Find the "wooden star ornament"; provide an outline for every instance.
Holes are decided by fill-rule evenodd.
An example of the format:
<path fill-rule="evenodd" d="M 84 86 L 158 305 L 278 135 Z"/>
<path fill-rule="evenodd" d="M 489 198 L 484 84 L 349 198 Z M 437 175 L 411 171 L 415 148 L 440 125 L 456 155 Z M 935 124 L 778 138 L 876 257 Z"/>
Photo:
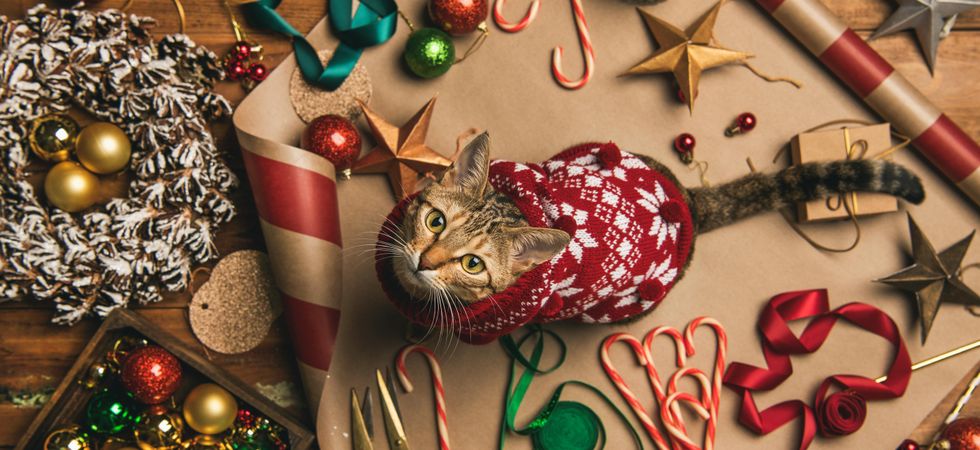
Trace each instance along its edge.
<path fill-rule="evenodd" d="M 353 164 L 351 168 L 353 174 L 362 174 L 383 173 L 387 175 L 396 197 L 400 200 L 415 192 L 418 182 L 427 172 L 441 170 L 450 166 L 452 161 L 426 146 L 425 141 L 436 98 L 433 98 L 406 123 L 400 127 L 391 124 L 376 114 L 363 103 L 358 101 L 377 144 L 368 154 Z"/>
<path fill-rule="evenodd" d="M 965 285 L 959 277 L 962 261 L 976 232 L 975 231 L 938 254 L 909 213 L 908 217 L 914 264 L 896 273 L 875 281 L 887 284 L 909 292 L 914 292 L 917 303 L 922 333 L 922 343 L 924 344 L 941 304 L 946 303 L 980 306 L 980 296 Z"/>
<path fill-rule="evenodd" d="M 699 81 L 702 71 L 716 67 L 743 61 L 754 55 L 724 48 L 713 44 L 713 29 L 723 1 L 720 1 L 686 30 L 682 30 L 641 9 L 637 8 L 647 27 L 653 35 L 660 48 L 655 54 L 626 71 L 624 75 L 672 72 L 682 92 L 692 114 L 694 98 L 697 94 Z"/>

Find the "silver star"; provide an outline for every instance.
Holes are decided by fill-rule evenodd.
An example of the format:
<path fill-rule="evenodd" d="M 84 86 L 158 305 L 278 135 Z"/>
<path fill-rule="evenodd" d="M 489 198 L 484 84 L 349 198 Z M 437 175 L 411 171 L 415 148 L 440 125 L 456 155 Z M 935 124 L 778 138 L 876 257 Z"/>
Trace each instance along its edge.
<path fill-rule="evenodd" d="M 910 29 L 915 29 L 918 40 L 925 57 L 931 73 L 934 69 L 939 40 L 944 36 L 943 31 L 946 26 L 951 27 L 956 15 L 961 12 L 965 12 L 980 6 L 980 0 L 896 0 L 899 4 L 899 8 L 871 35 L 870 40 L 899 31 Z"/>

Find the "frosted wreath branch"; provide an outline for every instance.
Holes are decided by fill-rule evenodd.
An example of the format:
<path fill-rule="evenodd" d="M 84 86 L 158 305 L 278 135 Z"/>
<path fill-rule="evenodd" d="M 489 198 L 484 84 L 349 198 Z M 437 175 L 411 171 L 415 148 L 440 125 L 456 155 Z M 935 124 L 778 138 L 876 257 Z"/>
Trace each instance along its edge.
<path fill-rule="evenodd" d="M 218 226 L 234 218 L 235 208 L 227 194 L 239 184 L 237 178 L 222 160 L 206 122 L 230 114 L 231 108 L 224 98 L 211 92 L 214 82 L 223 77 L 216 55 L 182 35 L 170 35 L 155 43 L 149 32 L 154 20 L 110 10 L 95 12 L 78 9 L 56 10 L 40 5 L 30 9 L 22 21 L 0 16 L 0 149 L 4 149 L 0 169 L 0 302 L 29 298 L 56 303 L 55 323 L 71 325 L 87 315 L 105 316 L 115 308 L 159 301 L 163 292 L 185 290 L 193 267 L 217 257 L 213 238 Z M 26 141 L 30 120 L 47 114 L 66 111 L 72 106 L 83 109 L 98 119 L 119 125 L 133 141 L 128 198 L 115 198 L 102 207 L 76 216 L 42 204 L 27 179 L 30 154 Z"/>

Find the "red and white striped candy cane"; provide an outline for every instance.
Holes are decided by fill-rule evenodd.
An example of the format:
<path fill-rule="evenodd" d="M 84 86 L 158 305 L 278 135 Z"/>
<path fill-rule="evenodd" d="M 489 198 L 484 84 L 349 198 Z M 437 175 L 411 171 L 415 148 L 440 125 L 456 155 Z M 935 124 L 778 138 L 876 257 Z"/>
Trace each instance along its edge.
<path fill-rule="evenodd" d="M 650 371 L 650 364 L 643 346 L 639 340 L 633 336 L 625 333 L 616 333 L 607 337 L 603 342 L 600 348 L 600 359 L 604 370 L 616 388 L 627 402 L 658 449 L 663 450 L 668 450 L 672 447 L 660 432 L 644 406 L 633 392 L 626 384 L 622 377 L 614 367 L 609 357 L 609 348 L 617 342 L 622 341 L 629 345 L 637 359 L 639 364 L 647 367 L 648 375 Z M 663 391 L 659 385 L 654 388 L 655 393 Z"/>
<path fill-rule="evenodd" d="M 665 407 L 667 395 L 660 377 L 653 362 L 653 342 L 658 336 L 663 335 L 669 336 L 675 344 L 675 366 L 682 369 L 686 364 L 686 358 L 688 354 L 685 348 L 685 343 L 681 332 L 674 328 L 669 326 L 658 326 L 647 333 L 643 340 L 643 345 L 646 357 L 649 362 L 647 369 L 649 381 L 661 408 Z M 678 407 L 674 404 L 672 413 L 676 416 L 680 414 Z M 672 441 L 671 444 L 674 449 L 679 449 L 680 446 Z M 684 426 L 682 422 L 678 426 L 684 431 Z"/>
<path fill-rule="evenodd" d="M 560 85 L 571 90 L 580 89 L 588 83 L 595 71 L 595 53 L 581 0 L 570 0 L 574 15 L 577 32 L 585 66 L 582 76 L 577 79 L 570 78 L 563 72 L 562 68 L 563 47 L 557 46 L 553 49 L 552 62 L 552 71 L 553 75 Z M 503 30 L 509 32 L 517 32 L 522 30 L 526 27 L 535 19 L 540 7 L 540 0 L 533 0 L 525 16 L 517 23 L 508 22 L 501 12 L 507 0 L 496 0 L 494 7 L 494 22 Z"/>
<path fill-rule="evenodd" d="M 662 407 L 669 409 L 670 414 L 666 416 L 661 414 L 665 427 L 670 435 L 673 442 L 684 448 L 698 448 L 687 434 L 682 415 L 679 410 L 679 406 L 676 401 L 670 401 L 671 395 L 677 393 L 679 380 L 686 376 L 694 377 L 700 386 L 701 394 L 701 403 L 708 413 L 708 417 L 702 416 L 706 421 L 705 440 L 704 450 L 713 450 L 717 424 L 717 412 L 712 409 L 713 399 L 713 389 L 707 375 L 701 370 L 695 367 L 685 367 L 674 373 L 669 381 L 667 390 L 669 394 Z"/>
<path fill-rule="evenodd" d="M 408 376 L 405 361 L 408 355 L 412 353 L 419 353 L 426 357 L 430 369 L 433 383 L 437 418 L 437 427 L 441 450 L 450 450 L 444 387 L 440 366 L 436 357 L 430 349 L 417 344 L 412 344 L 404 347 L 397 353 L 396 364 L 397 374 L 403 389 L 407 392 L 413 392 L 413 386 Z"/>
<path fill-rule="evenodd" d="M 673 413 L 669 412 L 680 402 L 688 403 L 696 413 L 703 419 L 710 422 L 711 413 L 709 412 L 710 403 L 704 403 L 689 393 L 683 392 L 675 392 L 668 396 L 664 406 L 661 410 L 661 416 L 665 427 L 674 440 L 680 443 L 683 448 L 687 450 L 696 450 L 700 448 L 681 430 L 673 423 L 670 417 Z"/>
<path fill-rule="evenodd" d="M 506 20 L 503 15 L 502 10 L 507 0 L 496 0 L 494 7 L 494 21 L 503 31 L 514 33 L 522 30 L 534 20 L 540 7 L 540 0 L 533 0 L 524 17 L 518 23 L 512 23 Z"/>
<path fill-rule="evenodd" d="M 716 417 L 719 409 L 722 384 L 722 380 L 726 364 L 727 346 L 727 334 L 722 324 L 713 318 L 703 316 L 694 319 L 688 326 L 685 331 L 685 345 L 689 357 L 695 353 L 694 338 L 695 329 L 701 326 L 708 326 L 714 331 L 716 338 L 716 354 L 714 370 L 712 377 L 712 412 Z"/>

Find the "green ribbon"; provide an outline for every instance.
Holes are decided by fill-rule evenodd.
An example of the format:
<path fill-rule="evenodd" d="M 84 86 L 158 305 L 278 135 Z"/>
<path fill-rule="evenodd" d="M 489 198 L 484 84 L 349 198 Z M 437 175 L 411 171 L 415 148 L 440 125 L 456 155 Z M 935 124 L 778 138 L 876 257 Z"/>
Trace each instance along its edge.
<path fill-rule="evenodd" d="M 579 402 L 563 401 L 559 398 L 566 386 L 578 386 L 595 393 L 610 406 L 629 429 L 638 449 L 644 449 L 640 436 L 623 413 L 601 390 L 590 384 L 576 380 L 566 381 L 559 385 L 546 405 L 526 427 L 518 428 L 515 424 L 517 412 L 536 374 L 546 374 L 556 370 L 564 363 L 567 348 L 563 340 L 556 333 L 533 325 L 529 332 L 516 341 L 509 334 L 500 338 L 500 343 L 513 360 L 505 398 L 505 410 L 500 429 L 499 449 L 503 449 L 508 431 L 531 437 L 535 450 L 593 450 L 598 443 L 600 449 L 604 448 L 606 440 L 605 428 L 597 415 L 587 406 Z M 546 337 L 551 337 L 559 346 L 559 359 L 550 367 L 542 368 L 540 364 Z M 524 355 L 520 348 L 532 337 L 536 339 L 529 358 Z M 524 368 L 515 385 L 518 365 Z"/>
<path fill-rule="evenodd" d="M 393 0 L 362 0 L 352 18 L 352 0 L 329 0 L 329 17 L 332 29 L 341 43 L 334 52 L 332 57 L 325 68 L 321 63 L 316 51 L 302 35 L 275 11 L 282 0 L 258 0 L 242 4 L 243 11 L 248 21 L 254 26 L 278 32 L 291 37 L 299 69 L 306 81 L 329 91 L 339 88 L 354 69 L 364 49 L 387 42 L 393 35 L 397 27 L 397 6 Z"/>

